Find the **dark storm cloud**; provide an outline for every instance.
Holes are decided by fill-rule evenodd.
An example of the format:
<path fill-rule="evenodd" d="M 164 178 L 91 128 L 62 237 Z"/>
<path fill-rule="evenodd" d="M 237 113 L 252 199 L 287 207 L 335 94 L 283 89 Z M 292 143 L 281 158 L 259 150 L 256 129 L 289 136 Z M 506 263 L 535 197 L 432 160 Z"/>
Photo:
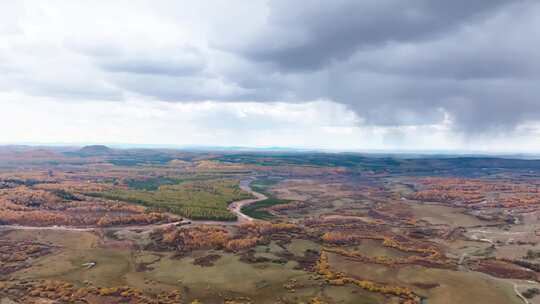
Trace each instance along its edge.
<path fill-rule="evenodd" d="M 322 68 L 334 60 L 341 60 L 354 53 L 360 48 L 371 48 L 381 46 L 388 42 L 413 42 L 437 37 L 471 22 L 476 22 L 508 1 L 498 0 L 484 0 L 470 1 L 466 0 L 448 1 L 417 0 L 413 1 L 389 0 L 378 0 L 356 1 L 347 0 L 327 1 L 323 0 L 293 1 L 279 0 L 270 2 L 271 10 L 267 29 L 241 51 L 247 56 L 255 60 L 275 63 L 284 70 L 305 70 Z"/>
<path fill-rule="evenodd" d="M 266 78 L 280 84 L 280 90 L 267 90 L 279 98 L 287 97 L 293 99 L 327 98 L 347 105 L 361 117 L 366 124 L 392 126 L 441 123 L 445 117 L 451 119 L 455 130 L 469 135 L 488 132 L 510 130 L 522 122 L 540 120 L 540 51 L 540 3 L 532 1 L 342 1 L 271 1 L 267 27 L 234 51 L 253 63 L 264 67 Z M 241 85 L 243 77 L 236 75 Z"/>

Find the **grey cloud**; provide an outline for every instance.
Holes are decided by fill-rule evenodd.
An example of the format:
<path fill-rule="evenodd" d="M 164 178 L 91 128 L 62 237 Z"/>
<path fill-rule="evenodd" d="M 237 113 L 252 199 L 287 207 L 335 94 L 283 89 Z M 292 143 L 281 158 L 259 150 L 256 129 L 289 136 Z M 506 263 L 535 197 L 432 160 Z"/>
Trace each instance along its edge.
<path fill-rule="evenodd" d="M 134 58 L 130 59 L 105 63 L 101 66 L 105 69 L 112 72 L 120 72 L 138 74 L 164 75 L 175 76 L 191 75 L 202 70 L 203 66 L 197 63 L 169 62 L 166 60 L 156 60 L 145 58 Z"/>
<path fill-rule="evenodd" d="M 192 101 L 220 100 L 224 101 L 236 99 L 247 93 L 249 91 L 237 86 L 233 83 L 228 83 L 219 78 L 211 78 L 206 75 L 202 76 L 191 76 L 187 77 L 164 75 L 145 74 L 141 73 L 137 74 L 125 74 L 113 74 L 108 76 L 109 81 L 129 91 L 148 96 L 161 100 L 175 102 Z"/>
<path fill-rule="evenodd" d="M 123 90 L 104 80 L 100 71 L 79 56 L 63 48 L 61 44 L 53 43 L 44 38 L 34 41 L 29 38 L 21 39 L 20 34 L 24 35 L 24 31 L 13 37 L 0 35 L 1 38 L 6 38 L 6 43 L 0 49 L 0 91 L 24 93 L 30 95 L 45 97 L 51 97 L 57 99 L 73 100 L 77 102 L 88 100 L 101 100 L 114 101 L 123 100 Z"/>
<path fill-rule="evenodd" d="M 167 75 L 170 76 L 187 76 L 199 74 L 205 69 L 206 63 L 203 55 L 196 48 L 175 48 L 168 50 L 151 50 L 151 53 L 121 55 L 113 57 L 101 57 L 99 61 L 101 66 L 106 70 L 113 72 L 120 72 L 138 74 Z M 164 54 L 170 54 L 165 57 Z"/>
<path fill-rule="evenodd" d="M 136 48 L 132 49 L 128 46 L 123 46 L 117 43 L 90 42 L 86 41 L 75 40 L 67 42 L 67 46 L 89 57 L 96 62 L 97 65 L 106 71 L 137 74 L 179 76 L 187 76 L 199 74 L 206 68 L 206 59 L 203 53 L 198 49 L 192 46 L 178 45 L 163 47 L 148 46 L 143 48 Z"/>
<path fill-rule="evenodd" d="M 507 2 L 502 0 L 454 1 L 442 1 L 420 0 L 411 1 L 385 0 L 352 1 L 348 0 L 326 1 L 322 0 L 300 1 L 294 2 L 281 0 L 269 2 L 271 11 L 267 28 L 239 51 L 253 60 L 273 63 L 283 70 L 306 70 L 323 68 L 335 60 L 343 60 L 360 48 L 369 48 L 381 46 L 388 42 L 413 42 L 436 37 L 456 28 L 478 20 Z"/>
<path fill-rule="evenodd" d="M 366 124 L 392 126 L 441 123 L 447 113 L 454 123 L 454 129 L 465 134 L 475 134 L 493 131 L 508 131 L 524 121 L 540 120 L 540 88 L 537 84 L 540 77 L 540 56 L 537 51 L 540 46 L 540 5 L 533 1 L 346 1 L 271 2 L 267 28 L 247 43 L 233 51 L 265 70 L 266 79 L 273 79 L 271 87 L 280 88 L 278 98 L 285 96 L 292 100 L 326 98 L 345 104 L 359 115 Z M 260 88 L 269 88 L 259 81 Z"/>

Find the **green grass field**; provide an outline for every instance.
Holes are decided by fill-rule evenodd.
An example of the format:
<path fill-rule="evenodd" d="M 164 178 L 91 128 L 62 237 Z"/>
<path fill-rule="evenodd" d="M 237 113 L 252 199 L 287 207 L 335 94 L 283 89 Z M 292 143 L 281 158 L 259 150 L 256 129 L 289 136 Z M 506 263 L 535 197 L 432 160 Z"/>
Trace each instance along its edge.
<path fill-rule="evenodd" d="M 233 201 L 251 198 L 251 194 L 247 193 L 240 189 L 238 180 L 224 179 L 216 180 L 205 180 L 185 182 L 178 184 L 163 184 L 158 186 L 155 190 L 151 190 L 128 188 L 117 189 L 89 194 L 92 195 L 117 200 L 140 204 L 152 209 L 174 213 L 191 219 L 220 220 L 230 221 L 236 220 L 236 216 L 227 209 L 228 205 Z M 152 189 L 155 187 L 147 187 Z"/>
<path fill-rule="evenodd" d="M 272 214 L 262 209 L 273 206 L 274 205 L 287 203 L 289 201 L 287 200 L 280 199 L 273 197 L 268 198 L 268 199 L 244 206 L 241 208 L 241 212 L 253 218 L 267 220 L 272 218 Z"/>
<path fill-rule="evenodd" d="M 266 195 L 268 199 L 244 206 L 241 210 L 243 213 L 253 218 L 267 220 L 272 218 L 272 214 L 262 209 L 275 205 L 287 203 L 290 201 L 288 200 L 280 199 L 268 192 L 268 188 L 278 183 L 279 183 L 280 179 L 261 178 L 254 181 L 250 184 L 251 189 L 262 194 Z"/>

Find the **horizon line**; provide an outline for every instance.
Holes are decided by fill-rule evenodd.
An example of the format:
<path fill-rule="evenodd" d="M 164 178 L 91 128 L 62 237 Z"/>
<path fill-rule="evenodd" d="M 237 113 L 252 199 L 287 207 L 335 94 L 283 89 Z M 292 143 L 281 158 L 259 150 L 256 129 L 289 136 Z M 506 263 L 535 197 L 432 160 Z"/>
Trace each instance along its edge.
<path fill-rule="evenodd" d="M 248 151 L 303 152 L 342 153 L 388 154 L 418 154 L 435 155 L 439 154 L 446 155 L 515 155 L 540 156 L 540 151 L 488 151 L 469 149 L 409 149 L 405 148 L 401 149 L 392 148 L 354 149 L 322 148 L 324 147 L 266 146 L 253 146 L 231 145 L 166 144 L 103 143 L 81 142 L 77 143 L 63 142 L 54 143 L 50 142 L 43 143 L 35 142 L 18 142 L 13 143 L 0 143 L 0 147 L 28 147 L 45 148 L 49 147 L 54 148 L 76 148 L 88 146 L 101 145 L 117 149 L 163 149 L 182 150 L 213 151 L 223 150 L 234 151 Z"/>

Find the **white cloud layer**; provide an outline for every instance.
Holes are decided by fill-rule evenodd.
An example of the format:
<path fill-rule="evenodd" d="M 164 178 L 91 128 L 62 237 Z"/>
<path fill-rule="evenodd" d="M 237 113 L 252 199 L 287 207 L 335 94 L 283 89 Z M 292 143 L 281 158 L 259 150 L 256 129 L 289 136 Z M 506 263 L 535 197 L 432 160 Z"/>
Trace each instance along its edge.
<path fill-rule="evenodd" d="M 335 150 L 440 150 L 471 150 L 487 152 L 517 152 L 540 151 L 540 142 L 532 140 L 539 135 L 540 125 L 525 125 L 510 138 L 505 136 L 477 139 L 472 144 L 462 137 L 456 136 L 446 124 L 393 127 L 364 126 L 359 123 L 359 116 L 341 104 L 327 101 L 316 101 L 301 103 L 215 102 L 211 101 L 178 103 L 162 102 L 149 102 L 137 100 L 119 102 L 91 101 L 68 103 L 45 97 L 36 97 L 12 94 L 0 94 L 2 113 L 0 124 L 2 132 L 0 144 L 29 143 L 59 143 L 80 144 L 99 143 L 122 144 L 146 144 L 168 146 L 200 145 L 262 147 L 276 146 L 302 148 L 321 148 Z M 480 141 L 482 148 L 477 146 Z"/>

